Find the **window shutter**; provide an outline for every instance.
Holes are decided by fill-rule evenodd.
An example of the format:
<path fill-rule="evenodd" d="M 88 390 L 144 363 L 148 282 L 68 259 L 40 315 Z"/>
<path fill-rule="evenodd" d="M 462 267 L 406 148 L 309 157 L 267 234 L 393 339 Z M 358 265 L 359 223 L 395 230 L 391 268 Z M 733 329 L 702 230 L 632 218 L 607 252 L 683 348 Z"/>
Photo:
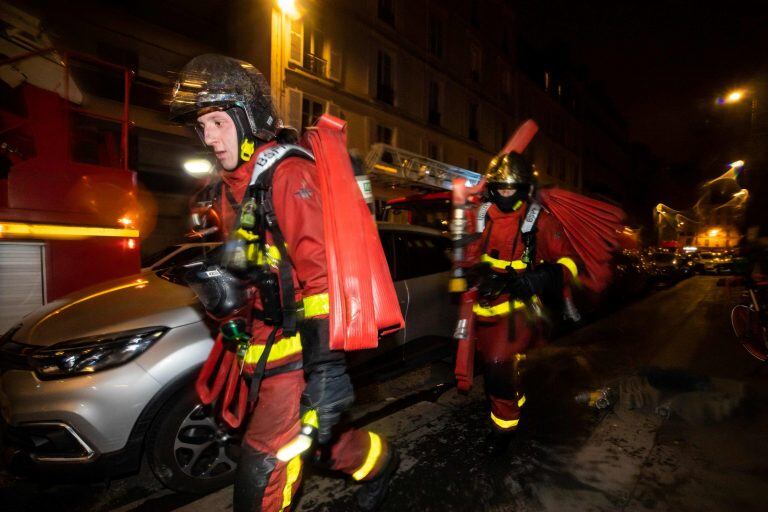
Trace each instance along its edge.
<path fill-rule="evenodd" d="M 296 89 L 291 89 L 287 89 L 288 99 L 288 107 L 287 124 L 298 130 L 301 130 L 302 114 L 301 110 L 302 108 L 302 92 Z"/>
<path fill-rule="evenodd" d="M 328 77 L 332 80 L 339 82 L 343 81 L 342 80 L 342 52 L 332 49 L 330 50 L 329 69 Z"/>
<path fill-rule="evenodd" d="M 303 49 L 304 27 L 303 23 L 300 21 L 290 21 L 290 38 L 289 61 L 294 63 L 300 66 L 303 65 Z"/>

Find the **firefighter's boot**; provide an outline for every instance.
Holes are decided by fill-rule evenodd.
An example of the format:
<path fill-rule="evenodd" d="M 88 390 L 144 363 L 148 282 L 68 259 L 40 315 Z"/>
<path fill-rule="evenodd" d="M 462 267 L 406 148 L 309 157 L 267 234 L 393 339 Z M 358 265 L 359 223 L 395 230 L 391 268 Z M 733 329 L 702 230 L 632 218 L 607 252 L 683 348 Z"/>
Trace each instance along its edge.
<path fill-rule="evenodd" d="M 355 495 L 359 510 L 365 512 L 372 512 L 378 510 L 386 498 L 390 482 L 398 467 L 400 462 L 399 457 L 395 449 L 390 444 L 389 458 L 379 474 L 374 478 L 368 481 L 362 483 L 360 488 L 356 491 Z"/>

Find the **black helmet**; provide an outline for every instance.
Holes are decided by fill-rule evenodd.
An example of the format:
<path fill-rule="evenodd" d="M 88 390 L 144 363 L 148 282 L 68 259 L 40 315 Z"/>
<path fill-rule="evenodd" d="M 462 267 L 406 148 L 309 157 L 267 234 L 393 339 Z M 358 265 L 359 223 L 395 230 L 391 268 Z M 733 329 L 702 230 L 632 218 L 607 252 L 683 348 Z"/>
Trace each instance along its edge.
<path fill-rule="evenodd" d="M 252 65 L 244 61 L 217 54 L 205 54 L 194 58 L 186 64 L 180 73 L 174 87 L 170 104 L 171 121 L 191 123 L 200 115 L 210 110 L 223 110 L 228 111 L 234 107 L 239 107 L 239 111 L 229 112 L 237 126 L 240 138 L 246 137 L 250 134 L 257 139 L 268 141 L 274 139 L 281 124 L 276 110 L 273 104 L 269 85 L 263 75 Z"/>

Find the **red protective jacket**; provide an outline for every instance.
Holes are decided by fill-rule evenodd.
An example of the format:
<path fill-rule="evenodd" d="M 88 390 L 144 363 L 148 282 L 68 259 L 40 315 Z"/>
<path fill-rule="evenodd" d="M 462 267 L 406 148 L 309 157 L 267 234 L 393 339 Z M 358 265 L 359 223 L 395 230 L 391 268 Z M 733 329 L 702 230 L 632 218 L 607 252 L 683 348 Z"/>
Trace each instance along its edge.
<path fill-rule="evenodd" d="M 521 260 L 525 246 L 523 242 L 521 229 L 526 211 L 525 206 L 509 213 L 502 212 L 496 205 L 492 205 L 487 212 L 482 236 L 468 246 L 465 258 L 468 266 L 483 262 L 490 263 L 495 270 L 502 271 L 510 264 L 519 272 L 525 271 L 526 266 Z M 563 269 L 564 285 L 568 285 L 577 277 L 579 264 L 575 252 L 568 241 L 561 225 L 550 212 L 542 208 L 535 225 L 535 262 L 560 263 Z M 503 295 L 489 305 L 493 306 L 504 302 L 509 299 Z"/>
<path fill-rule="evenodd" d="M 316 180 L 316 169 L 313 162 L 299 157 L 289 157 L 279 163 L 273 178 L 272 192 L 273 206 L 292 264 L 297 301 L 328 293 L 327 275 L 321 199 Z M 238 205 L 242 202 L 256 162 L 260 153 L 277 144 L 273 142 L 260 147 L 250 160 L 231 172 L 223 171 L 221 175 L 225 187 L 229 188 Z M 268 359 L 267 370 L 302 359 L 301 345 L 298 339 L 283 338 L 279 332 Z M 255 319 L 252 323 L 253 341 L 245 363 L 255 363 L 272 328 Z M 218 208 L 222 221 L 224 240 L 228 238 L 238 221 L 237 214 L 223 192 Z M 254 308 L 259 309 L 261 304 L 257 293 L 254 299 Z M 273 246 L 272 234 L 267 232 L 267 246 Z M 319 318 L 327 317 L 327 313 L 313 316 Z"/>

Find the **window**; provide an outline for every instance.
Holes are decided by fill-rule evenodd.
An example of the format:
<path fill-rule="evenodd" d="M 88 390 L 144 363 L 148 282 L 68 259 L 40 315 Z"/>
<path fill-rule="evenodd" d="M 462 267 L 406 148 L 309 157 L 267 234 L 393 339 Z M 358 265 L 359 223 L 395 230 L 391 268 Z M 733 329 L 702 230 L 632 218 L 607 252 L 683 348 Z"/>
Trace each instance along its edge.
<path fill-rule="evenodd" d="M 318 29 L 313 21 L 307 20 L 304 27 L 303 48 L 303 59 L 302 66 L 309 72 L 325 78 L 327 71 L 327 62 L 324 58 L 325 42 L 324 35 L 322 31 Z"/>
<path fill-rule="evenodd" d="M 315 124 L 315 123 L 324 112 L 324 105 L 320 102 L 306 96 L 302 99 L 301 120 L 301 133 L 307 128 Z"/>
<path fill-rule="evenodd" d="M 438 126 L 441 124 L 440 99 L 440 84 L 434 81 L 430 81 L 428 89 L 428 123 Z"/>
<path fill-rule="evenodd" d="M 431 14 L 429 18 L 428 27 L 428 50 L 430 54 L 436 57 L 441 58 L 443 54 L 443 30 L 442 21 L 436 14 Z"/>
<path fill-rule="evenodd" d="M 383 143 L 388 145 L 392 145 L 393 139 L 393 129 L 382 125 L 377 125 L 376 130 L 376 143 Z"/>
<path fill-rule="evenodd" d="M 378 0 L 378 15 L 379 19 L 390 25 L 395 26 L 394 0 Z"/>
<path fill-rule="evenodd" d="M 479 164 L 477 159 L 472 157 L 469 157 L 468 162 L 468 170 L 475 172 L 479 172 L 478 171 Z"/>
<path fill-rule="evenodd" d="M 394 280 L 411 279 L 447 271 L 451 269 L 451 260 L 449 255 L 450 247 L 450 241 L 441 237 L 411 233 L 396 233 L 394 237 L 396 266 L 396 275 Z"/>
<path fill-rule="evenodd" d="M 394 105 L 393 71 L 393 60 L 391 55 L 387 52 L 379 49 L 377 61 L 377 86 L 376 95 L 377 99 L 390 105 Z"/>
<path fill-rule="evenodd" d="M 482 58 L 482 53 L 480 48 L 476 45 L 472 45 L 470 49 L 471 54 L 470 57 L 470 75 L 472 80 L 476 82 L 480 81 L 481 74 Z"/>
<path fill-rule="evenodd" d="M 478 126 L 478 111 L 479 107 L 477 103 L 472 102 L 469 104 L 468 117 L 468 138 L 473 141 L 479 141 Z"/>

